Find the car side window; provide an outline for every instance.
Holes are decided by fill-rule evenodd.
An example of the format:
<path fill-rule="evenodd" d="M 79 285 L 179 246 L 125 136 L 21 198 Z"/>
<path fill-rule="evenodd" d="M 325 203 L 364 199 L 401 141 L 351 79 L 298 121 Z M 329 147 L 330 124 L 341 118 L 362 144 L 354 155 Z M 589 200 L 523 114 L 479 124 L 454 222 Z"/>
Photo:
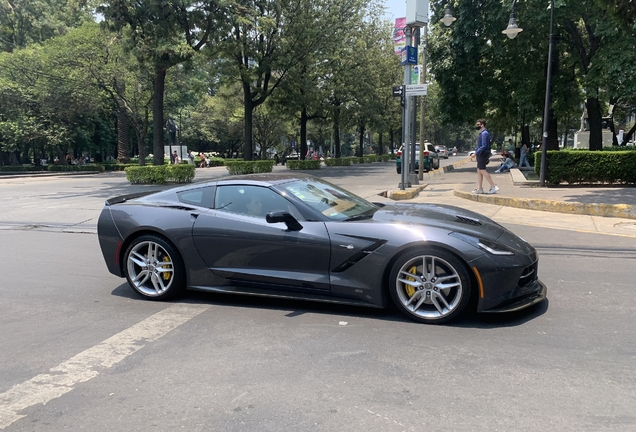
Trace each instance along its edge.
<path fill-rule="evenodd" d="M 302 216 L 292 203 L 274 191 L 265 187 L 246 185 L 228 185 L 217 187 L 215 206 L 216 210 L 245 215 L 264 219 L 267 213 L 274 211 L 285 211 L 290 213 L 299 220 L 303 220 Z"/>
<path fill-rule="evenodd" d="M 215 188 L 214 186 L 208 186 L 190 190 L 183 191 L 178 193 L 177 196 L 180 202 L 186 203 L 208 208 L 213 208 Z"/>

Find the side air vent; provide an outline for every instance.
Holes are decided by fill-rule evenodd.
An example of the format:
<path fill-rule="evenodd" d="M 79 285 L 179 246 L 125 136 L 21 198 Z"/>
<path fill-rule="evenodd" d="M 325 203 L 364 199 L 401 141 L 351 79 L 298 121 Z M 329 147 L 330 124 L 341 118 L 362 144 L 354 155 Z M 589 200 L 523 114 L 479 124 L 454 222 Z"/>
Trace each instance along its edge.
<path fill-rule="evenodd" d="M 537 277 L 537 272 L 538 262 L 535 262 L 534 264 L 530 266 L 525 268 L 519 280 L 519 286 L 522 287 L 533 281 L 538 278 Z"/>
<path fill-rule="evenodd" d="M 459 221 L 470 225 L 477 226 L 481 226 L 482 224 L 479 220 L 470 218 L 469 217 L 461 216 L 456 215 L 456 217 Z"/>
<path fill-rule="evenodd" d="M 166 208 L 171 208 L 177 210 L 191 211 L 195 210 L 195 208 L 187 206 L 175 204 L 165 204 L 159 206 Z"/>

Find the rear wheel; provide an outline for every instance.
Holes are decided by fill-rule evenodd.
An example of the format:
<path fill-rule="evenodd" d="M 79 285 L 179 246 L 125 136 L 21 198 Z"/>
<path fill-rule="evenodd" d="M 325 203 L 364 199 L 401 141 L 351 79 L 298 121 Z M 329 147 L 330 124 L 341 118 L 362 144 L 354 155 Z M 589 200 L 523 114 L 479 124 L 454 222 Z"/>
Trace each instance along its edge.
<path fill-rule="evenodd" d="M 134 240 L 125 253 L 124 271 L 129 284 L 140 294 L 146 298 L 164 300 L 172 297 L 182 292 L 185 287 L 185 268 L 179 254 L 173 246 L 164 239 L 155 235 L 144 235 Z"/>
<path fill-rule="evenodd" d="M 433 248 L 428 248 L 403 255 L 395 264 L 390 275 L 390 294 L 396 306 L 401 312 L 412 320 L 424 323 L 445 323 L 457 318 L 463 311 L 469 302 L 471 290 L 470 279 L 464 264 L 452 254 L 441 249 Z"/>

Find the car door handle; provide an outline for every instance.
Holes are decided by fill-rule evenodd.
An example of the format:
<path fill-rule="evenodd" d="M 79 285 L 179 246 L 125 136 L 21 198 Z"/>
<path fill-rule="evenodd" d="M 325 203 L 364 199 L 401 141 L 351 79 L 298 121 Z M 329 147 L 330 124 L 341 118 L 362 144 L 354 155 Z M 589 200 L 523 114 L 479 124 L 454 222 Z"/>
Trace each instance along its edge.
<path fill-rule="evenodd" d="M 353 248 L 355 247 L 351 244 L 347 245 L 341 244 L 340 247 L 345 248 L 349 250 L 355 249 Z"/>
<path fill-rule="evenodd" d="M 191 213 L 191 221 L 194 222 L 195 222 L 199 215 L 199 213 Z"/>

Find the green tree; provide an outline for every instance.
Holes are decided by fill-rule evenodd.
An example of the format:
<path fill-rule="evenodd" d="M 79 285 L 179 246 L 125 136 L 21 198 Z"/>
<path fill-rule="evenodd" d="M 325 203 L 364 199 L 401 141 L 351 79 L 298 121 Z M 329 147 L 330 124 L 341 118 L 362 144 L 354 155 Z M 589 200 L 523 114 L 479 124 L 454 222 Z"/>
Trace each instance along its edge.
<path fill-rule="evenodd" d="M 71 0 L 5 0 L 0 3 L 0 51 L 12 52 L 16 49 L 25 48 L 28 44 L 40 43 L 50 38 L 64 34 L 68 29 L 93 20 L 88 10 L 82 6 L 86 2 Z"/>
<path fill-rule="evenodd" d="M 153 72 L 153 161 L 156 166 L 164 163 L 164 111 L 164 94 L 167 69 L 191 59 L 209 41 L 213 41 L 225 35 L 226 31 L 224 12 L 221 2 L 213 1 L 206 2 L 183 0 L 167 2 L 160 0 L 112 0 L 97 9 L 103 14 L 107 24 L 114 30 L 123 32 L 127 39 L 127 48 L 136 55 L 140 63 L 149 65 Z"/>

